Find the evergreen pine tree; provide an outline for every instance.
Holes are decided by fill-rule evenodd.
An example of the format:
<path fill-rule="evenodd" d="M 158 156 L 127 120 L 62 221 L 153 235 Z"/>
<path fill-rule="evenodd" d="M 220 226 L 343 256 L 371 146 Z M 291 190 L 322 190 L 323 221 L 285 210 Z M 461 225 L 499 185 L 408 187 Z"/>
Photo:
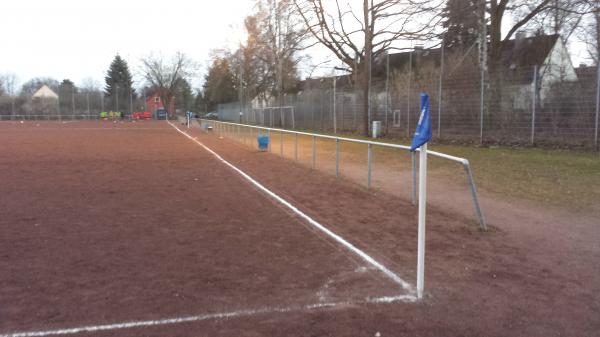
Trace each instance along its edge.
<path fill-rule="evenodd" d="M 110 65 L 105 78 L 105 95 L 109 100 L 106 105 L 106 110 L 113 110 L 123 112 L 128 112 L 130 103 L 130 93 L 135 99 L 136 95 L 135 90 L 132 86 L 133 85 L 131 73 L 130 73 L 127 62 L 117 54 Z"/>

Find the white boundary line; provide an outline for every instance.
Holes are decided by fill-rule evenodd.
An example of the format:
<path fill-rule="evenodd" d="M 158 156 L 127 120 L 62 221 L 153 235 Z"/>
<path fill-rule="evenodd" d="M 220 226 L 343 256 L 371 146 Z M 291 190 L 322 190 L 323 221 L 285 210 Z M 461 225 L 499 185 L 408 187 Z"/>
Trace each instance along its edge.
<path fill-rule="evenodd" d="M 342 245 L 382 272 L 409 293 L 405 295 L 369 298 L 362 301 L 326 302 L 299 306 L 281 307 L 267 307 L 263 308 L 180 317 L 156 320 L 134 321 L 110 324 L 83 326 L 78 327 L 43 331 L 16 332 L 4 334 L 0 334 L 0 337 L 41 337 L 116 330 L 144 327 L 160 326 L 220 319 L 225 319 L 263 314 L 282 313 L 364 304 L 403 302 L 413 302 L 417 300 L 413 287 L 387 268 L 364 252 L 322 225 L 284 199 L 268 189 L 199 141 L 169 122 L 174 129 L 199 145 L 216 157 L 220 161 L 228 166 L 265 193 L 304 219 L 310 224 L 317 228 Z"/>
<path fill-rule="evenodd" d="M 16 332 L 5 334 L 0 334 L 0 337 L 39 337 L 76 334 L 83 333 L 118 330 L 143 327 L 153 327 L 211 320 L 226 319 L 251 316 L 263 314 L 270 314 L 285 313 L 309 310 L 364 304 L 391 303 L 396 302 L 413 302 L 417 299 L 412 295 L 401 295 L 400 296 L 369 298 L 361 301 L 329 302 L 318 303 L 306 305 L 285 307 L 266 307 L 262 308 L 227 312 L 206 314 L 201 315 L 169 318 L 157 320 L 133 321 L 119 323 L 99 325 L 82 326 L 70 328 L 51 330 L 46 330 L 23 332 Z"/>
<path fill-rule="evenodd" d="M 295 206 L 270 190 L 261 184 L 243 171 L 227 161 L 215 152 L 196 139 L 169 122 L 168 122 L 174 129 L 199 145 L 214 156 L 220 161 L 235 171 L 259 189 L 278 202 L 283 205 L 315 227 L 326 234 L 331 238 L 339 243 L 371 265 L 378 269 L 408 292 L 413 294 L 414 290 L 412 286 L 386 267 L 342 237 L 336 234 L 306 214 L 301 211 Z"/>

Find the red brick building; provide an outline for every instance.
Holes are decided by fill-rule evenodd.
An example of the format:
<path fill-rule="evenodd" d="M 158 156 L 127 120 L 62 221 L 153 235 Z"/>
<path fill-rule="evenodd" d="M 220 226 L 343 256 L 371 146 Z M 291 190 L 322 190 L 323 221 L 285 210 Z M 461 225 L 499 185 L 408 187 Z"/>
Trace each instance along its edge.
<path fill-rule="evenodd" d="M 146 100 L 147 111 L 151 112 L 152 114 L 156 114 L 156 111 L 160 109 L 164 109 L 164 105 L 161 98 L 158 94 L 154 94 L 152 95 L 147 97 Z M 175 113 L 175 99 L 176 98 L 172 97 L 169 105 L 168 112 L 171 115 Z"/>

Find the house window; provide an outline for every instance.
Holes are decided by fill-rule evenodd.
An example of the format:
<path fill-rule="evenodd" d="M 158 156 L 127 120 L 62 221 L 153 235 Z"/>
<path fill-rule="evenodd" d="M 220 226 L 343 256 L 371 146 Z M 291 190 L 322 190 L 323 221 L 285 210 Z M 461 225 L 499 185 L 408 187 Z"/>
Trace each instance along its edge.
<path fill-rule="evenodd" d="M 154 102 L 157 103 L 161 102 L 160 101 L 160 96 L 159 98 L 158 96 L 154 98 Z"/>

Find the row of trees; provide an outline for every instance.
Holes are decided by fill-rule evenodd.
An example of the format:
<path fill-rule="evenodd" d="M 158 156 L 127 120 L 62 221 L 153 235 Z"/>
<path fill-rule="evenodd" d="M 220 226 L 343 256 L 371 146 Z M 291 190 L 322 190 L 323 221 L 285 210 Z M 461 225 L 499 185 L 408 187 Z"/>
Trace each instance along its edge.
<path fill-rule="evenodd" d="M 211 60 L 208 71 L 204 79 L 203 91 L 205 104 L 211 109 L 217 104 L 239 100 L 244 105 L 243 99 L 257 99 L 265 104 L 281 105 L 282 93 L 296 91 L 299 78 L 299 64 L 306 56 L 301 53 L 309 44 L 309 34 L 297 12 L 292 0 L 257 0 L 254 12 L 245 18 L 244 26 L 247 37 L 235 51 L 219 50 L 214 51 Z"/>
<path fill-rule="evenodd" d="M 61 81 L 48 77 L 37 77 L 26 81 L 17 91 L 17 77 L 13 74 L 0 75 L 0 96 L 11 96 L 23 104 L 40 88 L 45 85 L 59 95 L 58 108 L 62 111 L 74 111 L 75 97 L 82 94 L 94 97 L 101 97 L 103 109 L 127 112 L 131 109 L 142 109 L 142 106 L 132 106 L 132 102 L 139 98 L 156 94 L 161 97 L 166 107 L 170 107 L 170 102 L 176 100 L 178 108 L 188 110 L 192 109 L 196 102 L 196 96 L 193 92 L 189 81 L 194 69 L 193 64 L 185 55 L 178 53 L 170 60 L 165 59 L 161 56 L 150 55 L 142 59 L 142 75 L 145 80 L 145 85 L 136 90 L 131 72 L 128 64 L 120 55 L 116 55 L 109 66 L 104 79 L 105 84 L 103 88 L 93 79 L 85 79 L 81 86 L 76 86 L 69 78 Z"/>
<path fill-rule="evenodd" d="M 254 12 L 245 18 L 244 25 L 247 37 L 235 50 L 218 50 L 213 53 L 201 90 L 193 92 L 190 83 L 196 68 L 195 64 L 183 54 L 177 53 L 168 59 L 158 55 L 150 55 L 142 59 L 140 72 L 145 81 L 145 86 L 135 91 L 127 62 L 117 55 L 108 69 L 103 90 L 97 87 L 77 88 L 69 79 L 62 82 L 47 78 L 36 78 L 25 83 L 20 90 L 22 95 L 31 95 L 42 83 L 65 93 L 81 90 L 98 90 L 108 99 L 107 106 L 119 107 L 131 97 L 158 93 L 167 107 L 174 98 L 180 107 L 187 110 L 205 111 L 213 109 L 216 104 L 235 101 L 256 100 L 272 105 L 282 105 L 282 94 L 298 90 L 300 64 L 307 59 L 306 49 L 315 45 L 326 48 L 350 76 L 362 99 L 364 115 L 364 130 L 368 133 L 370 85 L 373 61 L 394 50 L 411 49 L 403 42 L 429 43 L 439 41 L 447 48 L 461 53 L 476 46 L 479 51 L 481 67 L 493 94 L 497 75 L 500 71 L 502 43 L 514 37 L 519 30 L 528 29 L 543 33 L 557 33 L 568 39 L 574 36 L 587 41 L 591 59 L 598 59 L 599 3 L 595 0 L 355 0 L 347 2 L 318 0 L 257 0 Z M 15 92 L 14 83 L 6 75 L 0 79 L 0 94 Z"/>
<path fill-rule="evenodd" d="M 205 80 L 203 100 L 210 106 L 220 103 L 246 99 L 258 99 L 275 104 L 281 93 L 295 90 L 298 79 L 298 65 L 303 59 L 303 50 L 316 44 L 329 50 L 351 76 L 362 97 L 364 129 L 368 133 L 370 84 L 372 62 L 393 50 L 410 49 L 400 41 L 432 44 L 431 41 L 440 41 L 446 48 L 459 54 L 475 47 L 479 50 L 480 65 L 493 96 L 496 79 L 501 71 L 502 42 L 515 38 L 518 32 L 526 29 L 541 34 L 560 34 L 565 41 L 577 37 L 589 45 L 590 57 L 596 62 L 598 57 L 599 5 L 597 0 L 357 0 L 348 2 L 315 0 L 258 0 L 255 12 L 246 18 L 245 27 L 248 38 L 236 51 L 215 53 Z"/>

